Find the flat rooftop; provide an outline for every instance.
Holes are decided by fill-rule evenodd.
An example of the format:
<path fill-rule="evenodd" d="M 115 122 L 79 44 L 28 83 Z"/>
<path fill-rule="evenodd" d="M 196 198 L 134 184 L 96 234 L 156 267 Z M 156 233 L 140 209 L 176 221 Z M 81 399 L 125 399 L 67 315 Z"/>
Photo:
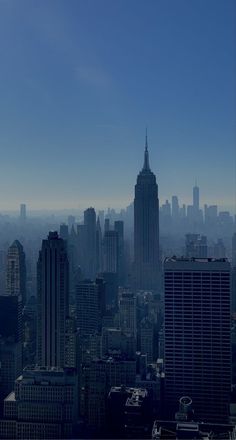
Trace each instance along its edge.
<path fill-rule="evenodd" d="M 165 259 L 165 262 L 188 262 L 195 263 L 193 262 L 206 263 L 210 263 L 208 262 L 215 263 L 228 263 L 228 259 L 226 258 L 218 258 L 220 259 L 213 258 L 205 258 L 187 257 L 179 257 L 174 256 L 170 257 L 166 257 Z"/>
<path fill-rule="evenodd" d="M 203 271 L 229 271 L 231 266 L 227 258 L 216 259 L 214 258 L 194 258 L 180 257 L 172 256 L 174 257 L 169 257 L 165 259 L 164 264 L 164 268 L 166 271 L 171 270 L 176 271 L 180 270 L 189 271 L 196 271 L 194 270 Z"/>

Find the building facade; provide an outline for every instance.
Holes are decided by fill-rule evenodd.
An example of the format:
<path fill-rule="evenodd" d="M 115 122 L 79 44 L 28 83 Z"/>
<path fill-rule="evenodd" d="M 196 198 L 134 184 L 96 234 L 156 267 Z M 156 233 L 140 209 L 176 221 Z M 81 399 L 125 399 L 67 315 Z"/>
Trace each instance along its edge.
<path fill-rule="evenodd" d="M 5 294 L 13 296 L 21 296 L 22 304 L 25 305 L 26 301 L 26 274 L 25 255 L 23 247 L 19 241 L 15 240 L 9 248 L 7 253 L 6 272 L 6 279 Z"/>
<path fill-rule="evenodd" d="M 76 373 L 73 369 L 66 370 L 54 367 L 34 367 L 36 368 L 25 369 L 15 382 L 15 388 L 7 397 L 4 401 L 4 417 L 0 422 L 0 437 L 14 439 L 47 439 L 51 438 L 56 439 L 73 438 L 76 428 L 76 423 L 78 415 L 78 393 Z"/>
<path fill-rule="evenodd" d="M 103 242 L 103 271 L 105 272 L 114 273 L 118 274 L 119 266 L 119 255 L 118 240 L 119 236 L 117 231 L 110 230 L 105 232 Z"/>
<path fill-rule="evenodd" d="M 176 404 L 183 395 L 191 396 L 197 420 L 206 421 L 227 421 L 231 379 L 230 317 L 230 264 L 225 260 L 201 259 L 178 259 L 174 257 L 165 261 L 164 266 L 165 288 L 165 394 L 167 413 L 173 416 Z"/>

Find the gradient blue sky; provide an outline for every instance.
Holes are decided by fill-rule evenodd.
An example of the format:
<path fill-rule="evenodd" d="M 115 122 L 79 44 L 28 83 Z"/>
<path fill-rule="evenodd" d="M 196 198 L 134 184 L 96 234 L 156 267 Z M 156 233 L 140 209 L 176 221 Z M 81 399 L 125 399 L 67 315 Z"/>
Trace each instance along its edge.
<path fill-rule="evenodd" d="M 192 187 L 196 178 L 200 188 L 202 201 L 233 208 L 235 195 L 236 101 L 235 63 L 236 35 L 235 30 L 236 8 L 234 0 L 42 0 L 0 0 L 0 156 L 1 160 L 0 185 L 0 209 L 14 209 L 21 202 L 26 202 L 31 209 L 50 208 L 126 206 L 133 198 L 133 190 L 137 173 L 142 166 L 145 126 L 148 125 L 151 166 L 157 177 L 161 202 L 176 193 L 182 202 L 190 202 Z"/>

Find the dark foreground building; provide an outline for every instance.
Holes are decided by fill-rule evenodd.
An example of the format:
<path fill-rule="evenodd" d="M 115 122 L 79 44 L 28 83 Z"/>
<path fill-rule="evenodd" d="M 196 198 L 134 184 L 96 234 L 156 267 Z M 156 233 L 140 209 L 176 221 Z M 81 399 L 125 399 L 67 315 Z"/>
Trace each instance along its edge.
<path fill-rule="evenodd" d="M 166 260 L 164 265 L 165 277 L 165 395 L 167 413 L 172 419 L 176 409 L 176 402 L 184 395 L 188 395 L 192 398 L 196 419 L 201 421 L 223 423 L 228 421 L 231 378 L 230 318 L 230 264 L 224 259 L 219 260 L 209 259 L 178 259 L 174 257 Z"/>

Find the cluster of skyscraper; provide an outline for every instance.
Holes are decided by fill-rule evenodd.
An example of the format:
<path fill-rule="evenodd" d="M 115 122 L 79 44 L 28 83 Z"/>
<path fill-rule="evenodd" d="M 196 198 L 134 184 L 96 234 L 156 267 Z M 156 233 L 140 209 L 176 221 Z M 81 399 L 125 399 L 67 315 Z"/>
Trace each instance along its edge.
<path fill-rule="evenodd" d="M 59 232 L 49 232 L 47 239 L 43 239 L 37 260 L 37 295 L 28 295 L 32 284 L 27 284 L 26 259 L 22 245 L 16 240 L 8 249 L 4 274 L 6 283 L 0 294 L 0 391 L 1 405 L 0 438 L 7 438 L 134 438 L 164 438 L 168 430 L 174 438 L 210 438 L 212 431 L 215 437 L 233 438 L 235 430 L 231 388 L 234 384 L 234 362 L 231 358 L 231 326 L 236 314 L 236 233 L 232 242 L 232 264 L 225 258 L 210 258 L 206 239 L 201 229 L 202 218 L 198 187 L 194 187 L 193 202 L 186 216 L 193 221 L 192 228 L 186 236 L 183 256 L 170 256 L 164 260 L 159 241 L 159 211 L 158 188 L 155 175 L 150 169 L 147 136 L 143 167 L 138 175 L 135 187 L 133 252 L 131 252 L 125 238 L 123 220 L 116 220 L 113 224 L 98 217 L 93 207 L 84 211 L 84 222 L 76 225 L 72 217 L 69 224 L 61 224 Z M 177 197 L 172 197 L 172 221 L 178 222 L 183 213 L 179 207 Z M 26 223 L 26 209 L 22 204 L 21 222 Z M 167 216 L 167 202 L 161 209 L 162 220 Z M 205 206 L 205 218 L 210 213 L 212 209 Z"/>

